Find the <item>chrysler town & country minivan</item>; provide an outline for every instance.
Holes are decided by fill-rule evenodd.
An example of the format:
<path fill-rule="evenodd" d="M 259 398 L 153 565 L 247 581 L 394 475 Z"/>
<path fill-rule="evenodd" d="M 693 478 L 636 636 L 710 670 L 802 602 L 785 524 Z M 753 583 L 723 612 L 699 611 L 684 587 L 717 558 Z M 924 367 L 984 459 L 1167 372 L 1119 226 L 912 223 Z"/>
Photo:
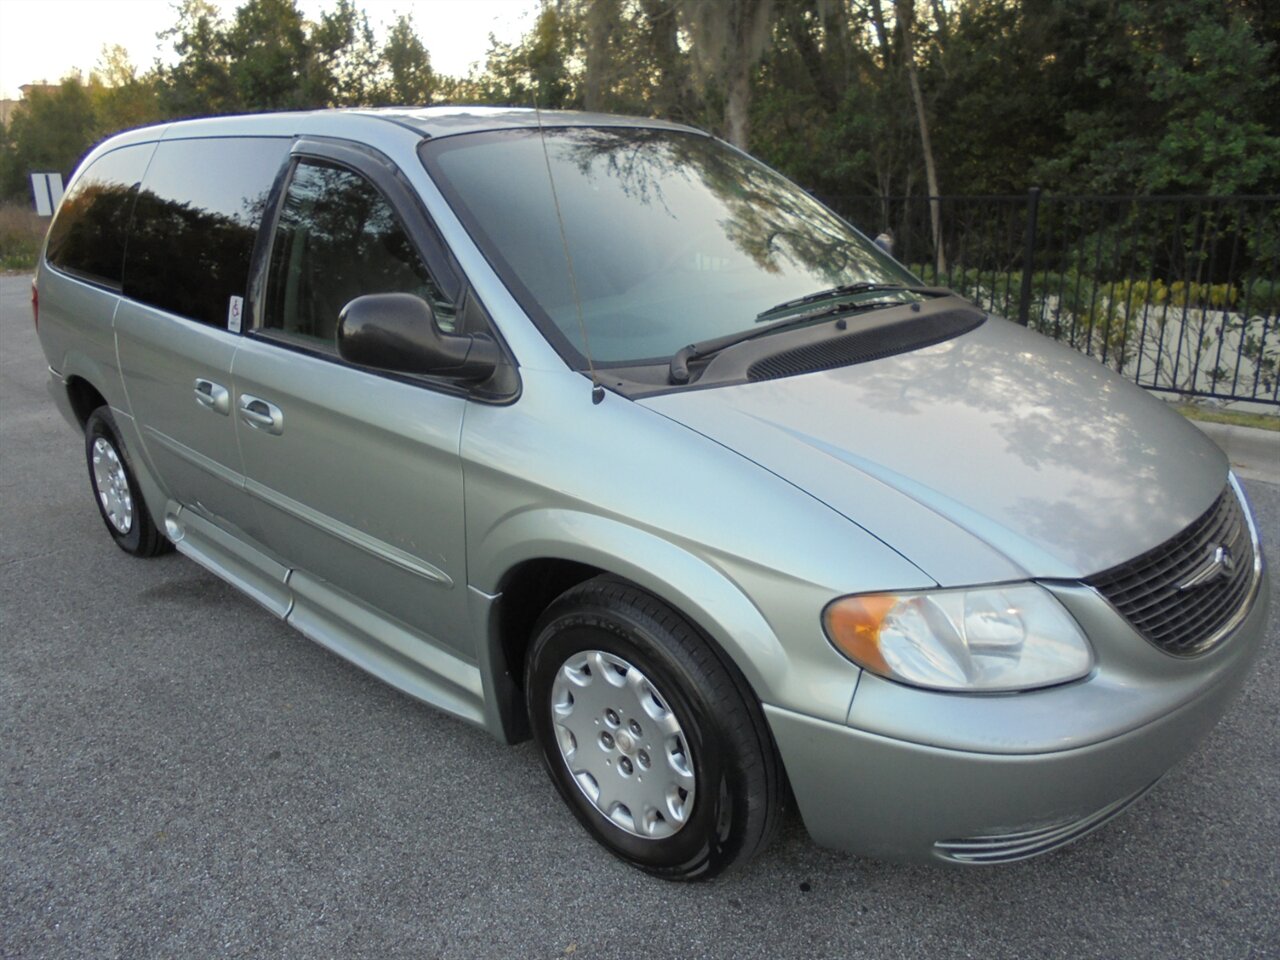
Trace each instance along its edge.
<path fill-rule="evenodd" d="M 144 557 L 175 547 L 314 640 L 407 693 L 515 743 L 532 735 L 564 800 L 593 837 L 625 860 L 665 878 L 705 878 L 746 859 L 768 842 L 790 795 L 815 841 L 864 855 L 965 863 L 1012 861 L 1053 849 L 1097 827 L 1152 786 L 1216 722 L 1256 658 L 1267 604 L 1262 554 L 1247 502 L 1220 451 L 1175 413 L 1092 360 L 919 280 L 807 194 L 745 154 L 696 129 L 654 120 L 508 109 L 435 108 L 301 113 L 186 121 L 113 136 L 85 158 L 52 224 L 37 276 L 38 324 L 55 401 L 84 438 L 89 478 L 108 532 L 125 551 Z"/>

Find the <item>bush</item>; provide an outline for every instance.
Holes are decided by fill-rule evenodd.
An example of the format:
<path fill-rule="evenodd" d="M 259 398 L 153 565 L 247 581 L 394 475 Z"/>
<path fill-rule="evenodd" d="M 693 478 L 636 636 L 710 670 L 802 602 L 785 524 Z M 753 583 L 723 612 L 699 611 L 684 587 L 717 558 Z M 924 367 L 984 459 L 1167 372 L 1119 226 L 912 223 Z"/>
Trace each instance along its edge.
<path fill-rule="evenodd" d="M 1280 280 L 1264 280 L 1260 279 L 1247 284 L 1242 299 L 1250 315 L 1267 314 L 1280 314 Z"/>
<path fill-rule="evenodd" d="M 6 204 L 0 207 L 0 270 L 29 270 L 34 268 L 48 225 L 48 220 L 39 216 L 28 207 L 18 204 Z"/>
<path fill-rule="evenodd" d="M 1267 397 L 1280 381 L 1280 342 L 1276 329 L 1276 315 L 1280 310 L 1280 280 L 1256 277 L 1229 284 L 1150 278 L 1102 279 L 1072 268 L 1061 272 L 1035 271 L 1031 278 L 1027 323 L 1033 329 L 1087 352 L 1119 371 L 1136 376 L 1145 385 L 1194 393 L 1239 388 L 1251 396 Z M 1021 292 L 1022 274 L 1019 270 L 986 271 L 956 264 L 938 277 L 931 264 L 913 263 L 909 268 L 927 282 L 948 286 L 986 308 L 1015 320 Z"/>

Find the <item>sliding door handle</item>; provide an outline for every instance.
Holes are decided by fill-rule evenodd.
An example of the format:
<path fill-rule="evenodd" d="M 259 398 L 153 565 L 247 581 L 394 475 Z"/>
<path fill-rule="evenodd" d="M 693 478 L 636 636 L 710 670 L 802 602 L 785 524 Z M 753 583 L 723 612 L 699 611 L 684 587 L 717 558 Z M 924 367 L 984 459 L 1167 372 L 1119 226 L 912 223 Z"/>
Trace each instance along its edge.
<path fill-rule="evenodd" d="M 239 400 L 239 412 L 241 420 L 251 427 L 273 435 L 279 435 L 283 429 L 283 413 L 277 406 L 259 398 L 245 394 L 241 394 Z"/>

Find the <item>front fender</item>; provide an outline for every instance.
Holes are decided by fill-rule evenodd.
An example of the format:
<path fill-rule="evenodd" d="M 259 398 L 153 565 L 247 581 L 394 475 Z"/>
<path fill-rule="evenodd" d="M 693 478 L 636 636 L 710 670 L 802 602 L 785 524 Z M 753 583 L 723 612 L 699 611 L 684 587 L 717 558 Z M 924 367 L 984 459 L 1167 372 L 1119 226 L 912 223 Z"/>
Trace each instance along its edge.
<path fill-rule="evenodd" d="M 739 584 L 753 573 L 744 567 L 736 570 L 732 558 L 716 557 L 717 566 L 668 539 L 615 519 L 569 509 L 543 508 L 511 514 L 490 530 L 471 558 L 472 588 L 487 594 L 499 593 L 505 573 L 530 560 L 563 560 L 589 565 L 631 581 L 674 607 L 710 637 L 739 669 L 762 702 L 783 705 L 835 722 L 844 722 L 860 670 L 834 653 L 822 638 L 817 613 L 830 598 L 821 588 L 811 587 L 812 603 L 804 602 L 804 585 L 791 581 L 787 591 L 802 609 L 812 609 L 811 630 L 819 645 L 796 643 L 784 648 L 777 630 Z"/>
<path fill-rule="evenodd" d="M 826 642 L 820 613 L 835 596 L 859 590 L 922 588 L 934 583 L 901 555 L 806 493 L 728 448 L 616 394 L 592 404 L 586 379 L 573 372 L 521 368 L 524 390 L 519 401 L 505 408 L 476 404 L 467 409 L 462 436 L 469 584 L 490 598 L 502 589 L 504 578 L 521 563 L 543 559 L 574 561 L 626 578 L 669 604 L 700 628 L 739 669 L 762 702 L 843 723 L 861 671 Z"/>

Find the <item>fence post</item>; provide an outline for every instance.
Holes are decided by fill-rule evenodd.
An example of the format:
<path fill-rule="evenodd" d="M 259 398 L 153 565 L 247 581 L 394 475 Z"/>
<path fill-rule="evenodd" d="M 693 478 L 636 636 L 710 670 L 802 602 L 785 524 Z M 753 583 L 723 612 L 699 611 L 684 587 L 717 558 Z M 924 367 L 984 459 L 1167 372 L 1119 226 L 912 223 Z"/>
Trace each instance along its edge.
<path fill-rule="evenodd" d="M 1027 201 L 1027 215 L 1023 257 L 1022 262 L 1022 274 L 1018 313 L 1018 322 L 1026 327 L 1029 322 L 1029 311 L 1032 294 L 1032 280 L 1038 216 L 1038 207 L 1041 191 L 1040 187 L 1033 187 L 1028 190 Z"/>

